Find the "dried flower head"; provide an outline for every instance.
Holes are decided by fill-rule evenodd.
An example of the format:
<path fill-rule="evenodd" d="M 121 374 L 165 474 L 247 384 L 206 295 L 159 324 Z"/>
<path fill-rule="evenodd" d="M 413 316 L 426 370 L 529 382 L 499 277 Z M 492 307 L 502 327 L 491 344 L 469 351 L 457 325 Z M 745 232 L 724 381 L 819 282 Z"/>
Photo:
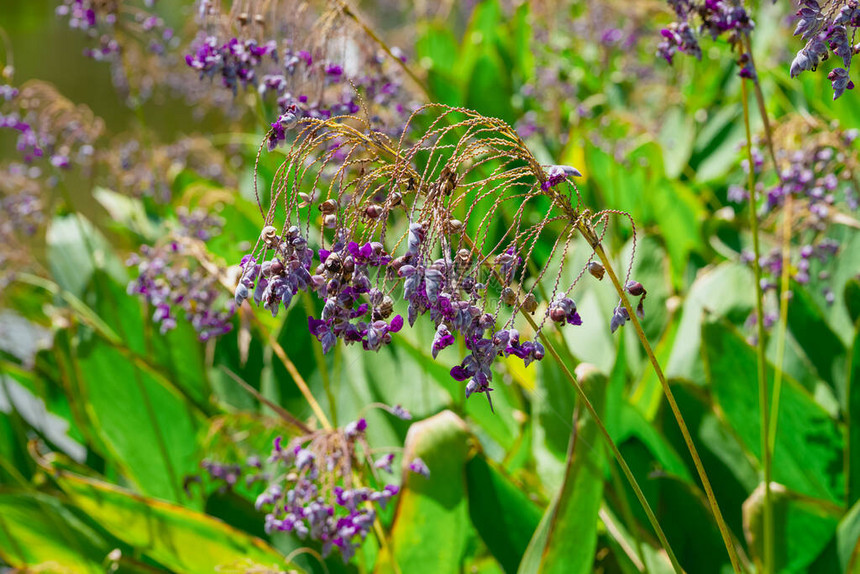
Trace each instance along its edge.
<path fill-rule="evenodd" d="M 250 297 L 275 314 L 301 291 L 315 293 L 323 302 L 320 318 L 309 317 L 309 329 L 327 352 L 339 340 L 377 352 L 405 325 L 402 315 L 392 315 L 396 303 L 406 304 L 406 320 L 411 326 L 424 317 L 435 329 L 431 352 L 435 356 L 460 338 L 469 354 L 450 371 L 453 378 L 466 383 L 465 395 L 490 392 L 491 364 L 500 356 L 516 356 L 526 364 L 543 358 L 545 350 L 537 338 L 548 318 L 560 325 L 582 323 L 569 292 L 586 271 L 584 267 L 571 285 L 562 286 L 561 266 L 578 233 L 586 229 L 593 247 L 599 243 L 614 212 L 593 214 L 581 208 L 575 186 L 567 194 L 560 188 L 579 172 L 567 166 L 541 166 L 508 124 L 465 109 L 429 104 L 412 115 L 395 142 L 357 118 L 302 119 L 273 184 L 262 233 L 252 253 L 243 258 L 241 279 L 235 293 L 237 304 Z M 517 313 L 535 315 L 535 339 L 526 341 L 514 324 Z M 538 286 L 545 281 L 552 286 L 545 307 L 538 302 Z M 534 251 L 539 242 L 551 247 L 539 264 Z"/>

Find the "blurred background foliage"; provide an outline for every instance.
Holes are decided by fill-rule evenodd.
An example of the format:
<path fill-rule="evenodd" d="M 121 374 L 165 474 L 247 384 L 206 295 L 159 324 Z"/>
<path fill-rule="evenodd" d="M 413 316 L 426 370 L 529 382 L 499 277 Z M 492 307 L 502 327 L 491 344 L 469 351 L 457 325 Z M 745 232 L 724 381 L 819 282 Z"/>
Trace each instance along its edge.
<path fill-rule="evenodd" d="M 109 67 L 80 56 L 87 39 L 54 16 L 55 2 L 1 0 L 0 21 L 13 51 L 15 84 L 35 79 L 51 83 L 69 101 L 88 106 L 114 135 L 126 133 L 144 149 L 190 136 L 211 143 L 225 168 L 219 177 L 171 160 L 162 171 L 171 198 L 166 204 L 73 175 L 58 187 L 42 189 L 48 220 L 25 244 L 27 262 L 5 261 L 13 275 L 0 298 L 0 562 L 13 569 L 59 572 L 235 571 L 382 572 L 667 572 L 672 570 L 636 500 L 558 366 L 549 360 L 527 367 L 505 360 L 498 368 L 493 411 L 480 399 L 464 400 L 462 386 L 447 375 L 454 355 L 430 358 L 431 329 L 404 330 L 376 355 L 340 346 L 324 357 L 305 327 L 307 306 L 300 301 L 277 320 L 246 306 L 235 315 L 231 333 L 202 342 L 187 321 L 162 336 L 149 308 L 125 289 L 135 272 L 124 261 L 142 245 L 153 244 L 176 227 L 180 208 L 206 207 L 224 219 L 223 232 L 205 243 L 211 258 L 223 268 L 236 264 L 260 232 L 251 181 L 254 159 L 266 128 L 249 113 L 194 112 L 179 97 L 159 96 L 130 108 L 113 87 Z M 755 299 L 753 274 L 741 254 L 751 244 L 745 207 L 729 200 L 730 185 L 743 183 L 744 131 L 738 70 L 725 44 L 707 45 L 702 61 L 684 57 L 670 67 L 653 53 L 670 9 L 662 2 L 486 2 L 361 3 L 362 14 L 390 44 L 399 46 L 428 89 L 414 98 L 467 107 L 514 124 L 541 163 L 575 165 L 582 173 L 579 188 L 587 207 L 628 211 L 638 226 L 633 276 L 649 289 L 644 327 L 670 379 L 745 565 L 753 572 L 761 556 L 761 467 L 755 349 L 748 342 Z M 839 255 L 820 265 L 808 285 L 793 284 L 778 431 L 773 457 L 778 572 L 860 572 L 860 435 L 856 413 L 860 411 L 860 241 L 854 211 L 823 233 L 840 243 Z M 429 481 L 403 470 L 396 507 L 380 513 L 382 537 L 371 537 L 351 561 L 314 558 L 321 549 L 284 532 L 266 533 L 254 502 L 261 489 L 239 482 L 232 488 L 205 474 L 201 460 L 241 464 L 252 454 L 268 455 L 274 436 L 290 434 L 274 411 L 233 381 L 231 372 L 304 422 L 316 418 L 279 351 L 285 351 L 329 418 L 342 424 L 364 416 L 373 449 L 406 449 L 431 467 Z M 632 330 L 610 334 L 609 319 L 617 297 L 607 284 L 583 280 L 574 293 L 584 325 L 548 336 L 568 352 L 603 420 L 637 478 L 683 567 L 691 573 L 728 572 L 732 569 L 681 436 Z M 787 21 L 791 3 L 757 3 L 754 49 L 770 118 L 778 125 L 799 117 L 793 139 L 802 142 L 812 121 L 829 129 L 860 127 L 860 104 L 855 90 L 833 102 L 828 84 L 812 73 L 790 80 L 787 67 L 797 48 Z M 604 238 L 609 251 L 623 269 L 634 247 L 630 225 L 618 224 Z M 193 6 L 159 2 L 158 13 L 180 31 Z M 580 241 L 560 271 L 569 282 L 591 253 Z M 405 422 L 366 405 L 402 404 L 415 418 Z M 259 171 L 265 189 L 282 157 L 263 155 Z M 15 156 L 14 139 L 0 138 L 3 160 Z M 766 250 L 779 244 L 774 229 L 764 229 Z M 768 359 L 775 362 L 777 347 L 769 340 Z"/>

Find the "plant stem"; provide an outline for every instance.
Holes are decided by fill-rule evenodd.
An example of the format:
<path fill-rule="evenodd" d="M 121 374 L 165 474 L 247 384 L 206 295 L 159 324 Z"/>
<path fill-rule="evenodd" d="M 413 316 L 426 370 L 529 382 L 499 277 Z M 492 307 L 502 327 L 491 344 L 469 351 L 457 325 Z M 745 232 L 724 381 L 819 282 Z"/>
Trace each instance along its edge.
<path fill-rule="evenodd" d="M 682 574 L 683 571 L 659 523 L 633 474 L 590 400 L 576 377 L 570 370 L 549 338 L 544 335 L 530 314 L 523 312 L 521 314 L 536 333 L 540 333 L 539 337 L 542 343 L 552 356 L 574 388 L 581 403 L 589 413 L 608 445 L 644 511 L 662 546 L 666 552 L 676 573 Z M 470 248 L 474 249 L 475 245 L 467 235 L 463 235 L 462 239 Z M 497 281 L 503 281 L 496 269 L 490 268 Z M 521 302 L 517 302 L 517 308 L 521 308 Z"/>
<path fill-rule="evenodd" d="M 541 333 L 540 339 L 562 370 L 565 376 L 572 384 L 582 404 L 589 413 L 603 436 L 647 516 L 676 573 L 682 574 L 683 571 L 659 523 L 641 489 L 636 479 L 582 387 L 574 374 L 570 371 L 549 339 Z M 538 327 L 533 319 L 527 314 L 522 314 L 536 331 Z"/>
<path fill-rule="evenodd" d="M 701 460 L 676 400 L 635 312 L 613 268 L 610 260 L 597 237 L 584 220 L 580 217 L 579 230 L 592 246 L 601 261 L 621 300 L 629 315 L 634 328 L 662 386 L 665 396 L 680 429 L 685 443 L 692 458 L 724 542 L 733 568 L 735 572 L 741 572 L 741 567 L 730 532 L 720 510 L 712 487 L 708 478 Z"/>
<path fill-rule="evenodd" d="M 783 378 L 783 367 L 787 335 L 787 315 L 790 296 L 790 264 L 794 198 L 792 193 L 788 193 L 784 198 L 781 245 L 780 302 L 780 315 L 777 329 L 776 358 L 772 396 L 770 407 L 770 423 L 768 431 L 768 446 L 771 458 L 774 452 L 779 410 L 778 410 Z M 767 146 L 774 170 L 781 182 L 783 178 L 779 170 L 772 136 L 772 132 L 761 87 L 756 75 L 753 79 L 754 93 L 762 122 Z M 747 51 L 752 67 L 756 69 L 752 53 L 752 48 L 749 36 L 747 36 Z"/>
<path fill-rule="evenodd" d="M 772 571 L 774 549 L 773 544 L 774 532 L 772 499 L 770 486 L 771 478 L 771 466 L 768 433 L 770 427 L 769 420 L 765 343 L 765 335 L 760 260 L 760 249 L 755 180 L 755 165 L 752 153 L 752 141 L 748 97 L 747 82 L 745 79 L 742 83 L 742 100 L 747 144 L 749 183 L 749 212 L 754 254 L 753 264 L 756 298 L 756 315 L 757 339 L 756 343 L 759 396 L 761 451 L 764 480 L 764 510 L 763 543 L 764 549 L 763 570 L 766 574 Z"/>

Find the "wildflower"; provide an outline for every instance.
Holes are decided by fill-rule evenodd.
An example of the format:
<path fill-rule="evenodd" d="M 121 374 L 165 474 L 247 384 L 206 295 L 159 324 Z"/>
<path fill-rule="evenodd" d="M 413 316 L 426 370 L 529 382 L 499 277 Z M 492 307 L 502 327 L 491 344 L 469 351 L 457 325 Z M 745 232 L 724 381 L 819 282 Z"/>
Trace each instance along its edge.
<path fill-rule="evenodd" d="M 427 466 L 425 462 L 420 458 L 416 457 L 410 462 L 409 466 L 409 470 L 414 473 L 422 476 L 426 478 L 430 478 L 430 470 Z"/>

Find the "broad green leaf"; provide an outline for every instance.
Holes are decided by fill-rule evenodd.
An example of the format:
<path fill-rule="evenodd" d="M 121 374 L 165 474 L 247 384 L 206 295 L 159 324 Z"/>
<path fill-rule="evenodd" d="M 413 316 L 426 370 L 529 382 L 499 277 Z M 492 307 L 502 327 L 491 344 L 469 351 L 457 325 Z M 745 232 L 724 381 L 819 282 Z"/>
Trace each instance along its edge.
<path fill-rule="evenodd" d="M 779 409 L 779 426 L 773 456 L 773 480 L 801 494 L 833 501 L 841 500 L 844 488 L 841 456 L 843 441 L 840 431 L 824 409 L 793 379 L 784 377 Z M 738 334 L 721 322 L 713 321 L 704 324 L 702 331 L 704 354 L 708 375 L 715 397 L 728 423 L 740 438 L 749 452 L 760 459 L 761 455 L 759 400 L 755 351 Z M 772 396 L 773 367 L 768 365 L 768 396 Z"/>
<path fill-rule="evenodd" d="M 850 574 L 857 574 L 860 570 L 860 503 L 855 503 L 851 508 L 847 514 L 843 517 L 836 530 L 836 544 L 839 562 L 841 567 L 841 571 Z"/>
<path fill-rule="evenodd" d="M 675 343 L 665 370 L 668 377 L 687 379 L 701 385 L 705 385 L 705 374 L 701 358 L 701 324 L 706 311 L 716 317 L 727 317 L 731 320 L 741 322 L 746 318 L 754 303 L 754 282 L 752 274 L 748 268 L 740 264 L 732 263 L 724 263 L 699 274 L 686 297 Z"/>
<path fill-rule="evenodd" d="M 112 276 L 120 280 L 127 276 L 125 267 L 113 252 L 109 243 L 92 225 L 89 221 L 77 214 L 63 217 L 56 217 L 52 222 L 47 233 L 47 257 L 53 279 L 62 288 L 79 297 L 97 268 L 104 268 Z"/>
<path fill-rule="evenodd" d="M 29 567 L 43 571 L 93 573 L 104 572 L 101 563 L 112 548 L 56 499 L 41 494 L 18 492 L 0 493 L 0 560 L 13 567 L 25 570 Z"/>
<path fill-rule="evenodd" d="M 812 299 L 803 288 L 795 284 L 792 288 L 792 300 L 788 307 L 788 324 L 792 334 L 799 344 L 805 354 L 811 361 L 820 377 L 835 390 L 837 384 L 834 363 L 843 361 L 846 349 L 840 338 L 832 331 L 823 314 Z M 844 398 L 839 396 L 844 405 Z"/>
<path fill-rule="evenodd" d="M 846 390 L 846 408 L 845 412 L 846 432 L 846 442 L 844 467 L 846 471 L 846 501 L 849 506 L 855 505 L 860 498 L 860 327 L 859 325 L 855 335 L 853 346 L 849 360 Z"/>
<path fill-rule="evenodd" d="M 501 565 L 505 572 L 516 572 L 523 555 L 541 518 L 541 512 L 534 502 L 519 488 L 503 475 L 482 456 L 478 455 L 469 460 L 466 466 L 466 474 L 469 502 L 469 512 L 472 521 L 484 542 Z"/>
<path fill-rule="evenodd" d="M 183 500 L 182 482 L 185 475 L 193 472 L 198 462 L 196 436 L 202 421 L 190 403 L 170 387 L 159 381 L 154 374 L 133 364 L 124 355 L 94 335 L 87 341 L 82 341 L 76 348 L 76 371 L 79 390 L 94 431 L 109 450 L 108 454 L 119 465 L 142 493 L 174 501 Z"/>
<path fill-rule="evenodd" d="M 92 518 L 115 537 L 162 564 L 171 571 L 181 573 L 214 572 L 246 572 L 254 568 L 273 569 L 277 571 L 284 569 L 285 558 L 261 540 L 235 529 L 214 518 L 182 507 L 137 495 L 105 483 L 63 472 L 55 479 L 74 505 Z"/>
<path fill-rule="evenodd" d="M 774 549 L 776 564 L 772 565 L 776 572 L 807 572 L 806 568 L 816 559 L 836 531 L 839 520 L 840 509 L 834 505 L 793 493 L 778 483 L 771 483 L 771 496 L 773 507 L 776 545 Z M 761 564 L 763 553 L 763 525 L 764 487 L 762 483 L 743 505 L 744 521 L 744 530 L 751 553 L 757 564 Z"/>
<path fill-rule="evenodd" d="M 849 317 L 852 322 L 855 323 L 860 319 L 860 279 L 854 278 L 846 283 L 844 291 L 844 298 Z"/>
<path fill-rule="evenodd" d="M 470 437 L 466 423 L 451 411 L 445 411 L 412 425 L 407 436 L 403 461 L 404 478 L 391 531 L 389 546 L 381 552 L 376 572 L 408 572 L 417 574 L 460 571 L 466 551 L 474 532 L 470 522 L 464 472 L 470 448 Z M 429 478 L 410 472 L 407 465 L 419 456 L 431 470 Z"/>
<path fill-rule="evenodd" d="M 526 574 L 536 572 L 549 573 L 556 572 L 570 574 L 591 572 L 597 543 L 598 513 L 602 502 L 605 459 L 603 438 L 595 422 L 585 410 L 581 407 L 575 430 L 571 436 L 563 485 L 545 513 L 520 564 L 519 572 Z M 608 378 L 591 366 L 582 365 L 576 370 L 580 381 L 599 415 L 605 412 L 605 392 Z"/>

